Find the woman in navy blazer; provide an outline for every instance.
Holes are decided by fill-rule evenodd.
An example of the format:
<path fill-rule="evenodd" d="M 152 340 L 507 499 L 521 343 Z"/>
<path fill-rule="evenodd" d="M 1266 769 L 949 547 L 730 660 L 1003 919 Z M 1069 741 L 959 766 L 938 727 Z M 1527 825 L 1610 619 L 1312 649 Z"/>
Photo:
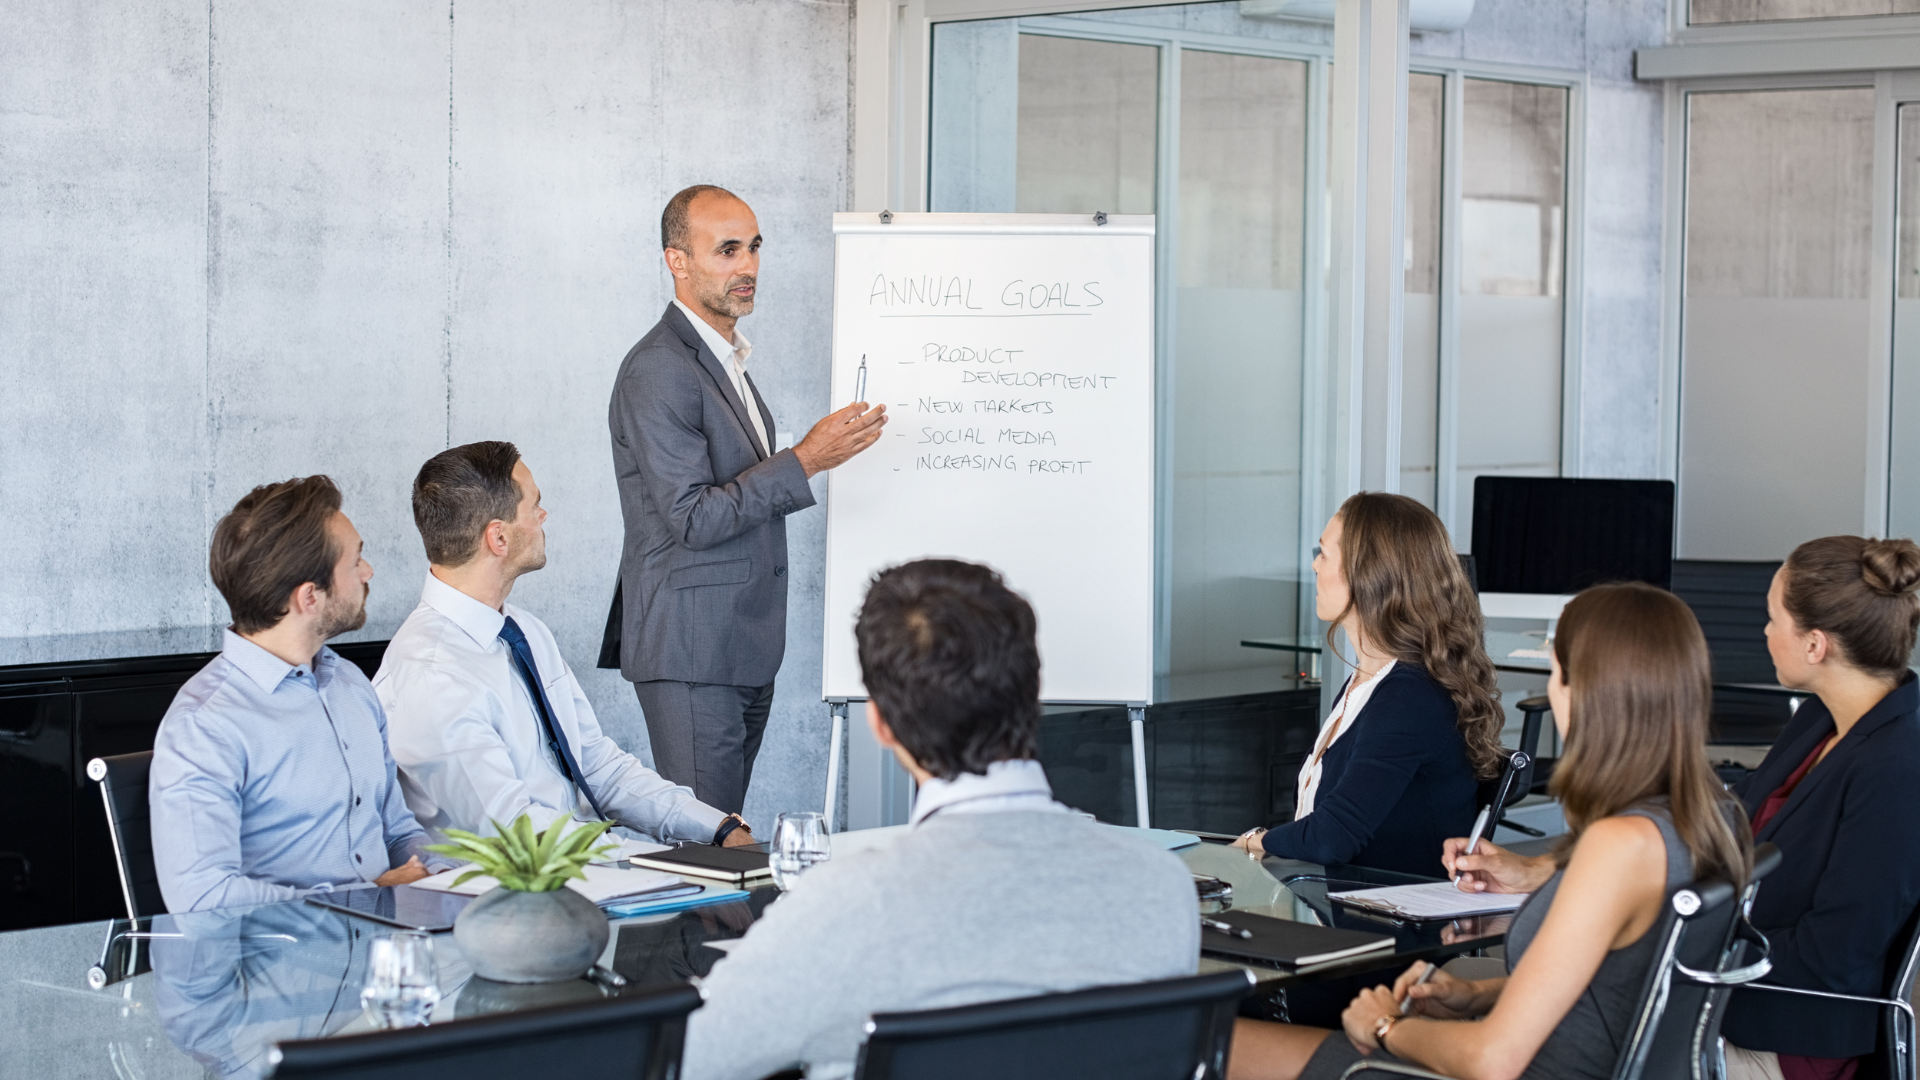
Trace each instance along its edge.
<path fill-rule="evenodd" d="M 1358 661 L 1299 774 L 1294 821 L 1268 830 L 1250 830 L 1235 843 L 1249 851 L 1327 864 L 1344 863 L 1439 877 L 1444 840 L 1467 833 L 1477 812 L 1478 781 L 1498 775 L 1505 756 L 1498 739 L 1504 723 L 1492 664 L 1485 653 L 1479 603 L 1459 564 L 1445 527 L 1433 512 L 1404 496 L 1363 492 L 1348 499 L 1323 530 L 1315 559 L 1317 616 L 1345 632 Z"/>
<path fill-rule="evenodd" d="M 1920 686 L 1907 666 L 1920 620 L 1920 548 L 1910 541 L 1839 536 L 1801 544 L 1777 573 L 1768 595 L 1767 641 L 1781 685 L 1811 691 L 1758 770 L 1735 788 L 1753 821 L 1756 842 L 1773 842 L 1783 860 L 1758 891 L 1750 920 L 1769 939 L 1772 973 L 1763 981 L 1787 987 L 1878 997 L 1884 990 L 1888 955 L 1920 901 Z M 1844 1080 L 1877 1045 L 1878 1008 L 1800 994 L 1737 989 L 1724 1022 L 1730 1080 L 1774 1074 L 1789 1080 Z"/>

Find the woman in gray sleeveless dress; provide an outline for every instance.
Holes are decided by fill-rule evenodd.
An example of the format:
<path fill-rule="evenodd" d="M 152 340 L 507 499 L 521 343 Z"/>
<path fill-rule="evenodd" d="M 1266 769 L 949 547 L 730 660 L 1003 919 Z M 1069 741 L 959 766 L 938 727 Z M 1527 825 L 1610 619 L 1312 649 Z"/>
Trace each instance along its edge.
<path fill-rule="evenodd" d="M 1334 1080 L 1365 1056 L 1403 1060 L 1464 1080 L 1607 1080 L 1625 1044 L 1639 993 L 1657 949 L 1653 930 L 1672 888 L 1718 873 L 1743 883 L 1751 870 L 1751 838 L 1704 755 L 1711 690 L 1707 647 L 1691 611 L 1670 593 L 1643 584 L 1592 587 L 1570 601 L 1558 624 L 1548 695 L 1566 750 L 1551 783 L 1570 827 L 1555 853 L 1553 871 L 1517 913 L 1507 936 L 1507 977 L 1468 982 L 1438 971 L 1428 983 L 1415 985 L 1427 965 L 1417 963 L 1393 984 L 1364 990 L 1345 1011 L 1341 1032 L 1248 1020 L 1237 1021 L 1229 1074 L 1235 1080 Z M 1502 889 L 1501 878 L 1482 875 L 1462 887 Z M 1452 866 L 1458 842 L 1449 841 L 1447 859 Z M 1401 1003 L 1409 998 L 1412 1014 L 1402 1018 Z"/>

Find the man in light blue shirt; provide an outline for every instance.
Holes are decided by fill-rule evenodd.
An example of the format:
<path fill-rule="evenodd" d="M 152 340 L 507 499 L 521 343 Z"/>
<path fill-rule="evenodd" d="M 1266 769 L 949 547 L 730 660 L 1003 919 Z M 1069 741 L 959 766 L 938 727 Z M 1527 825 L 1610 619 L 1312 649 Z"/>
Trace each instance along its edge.
<path fill-rule="evenodd" d="M 155 867 L 165 903 L 173 913 L 279 902 L 337 888 L 408 883 L 454 863 L 423 850 L 428 838 L 404 803 L 386 741 L 384 714 L 365 674 L 322 645 L 328 638 L 362 626 L 372 569 L 362 556 L 362 539 L 341 510 L 341 493 L 329 478 L 318 475 L 255 488 L 222 519 L 214 533 L 209 569 L 234 618 L 219 656 L 180 689 L 161 724 L 150 773 L 149 794 Z"/>

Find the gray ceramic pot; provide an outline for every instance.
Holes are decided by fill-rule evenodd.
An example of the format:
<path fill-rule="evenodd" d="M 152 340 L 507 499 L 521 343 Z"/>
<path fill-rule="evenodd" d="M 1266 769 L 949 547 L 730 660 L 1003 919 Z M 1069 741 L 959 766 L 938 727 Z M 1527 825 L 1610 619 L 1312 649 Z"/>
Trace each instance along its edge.
<path fill-rule="evenodd" d="M 569 887 L 541 893 L 518 892 L 496 887 L 469 904 L 455 920 L 454 937 L 474 974 L 499 982 L 524 984 L 557 982 L 581 977 L 601 956 L 609 939 L 609 924 L 604 911 Z"/>

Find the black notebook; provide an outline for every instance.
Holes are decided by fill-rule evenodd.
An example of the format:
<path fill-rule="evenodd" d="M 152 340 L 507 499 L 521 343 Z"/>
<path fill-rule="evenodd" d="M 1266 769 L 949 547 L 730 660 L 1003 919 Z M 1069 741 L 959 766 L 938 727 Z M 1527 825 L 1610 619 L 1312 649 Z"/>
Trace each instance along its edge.
<path fill-rule="evenodd" d="M 739 887 L 749 887 L 771 879 L 771 872 L 768 855 L 757 847 L 728 848 L 705 844 L 683 843 L 667 850 L 631 856 L 629 860 L 632 865 L 680 875 L 723 882 Z"/>
<path fill-rule="evenodd" d="M 1298 966 L 1321 963 L 1391 950 L 1394 942 L 1390 936 L 1289 921 L 1246 912 L 1228 911 L 1205 916 L 1253 933 L 1252 939 L 1244 939 L 1202 926 L 1201 951 L 1218 956 Z"/>

